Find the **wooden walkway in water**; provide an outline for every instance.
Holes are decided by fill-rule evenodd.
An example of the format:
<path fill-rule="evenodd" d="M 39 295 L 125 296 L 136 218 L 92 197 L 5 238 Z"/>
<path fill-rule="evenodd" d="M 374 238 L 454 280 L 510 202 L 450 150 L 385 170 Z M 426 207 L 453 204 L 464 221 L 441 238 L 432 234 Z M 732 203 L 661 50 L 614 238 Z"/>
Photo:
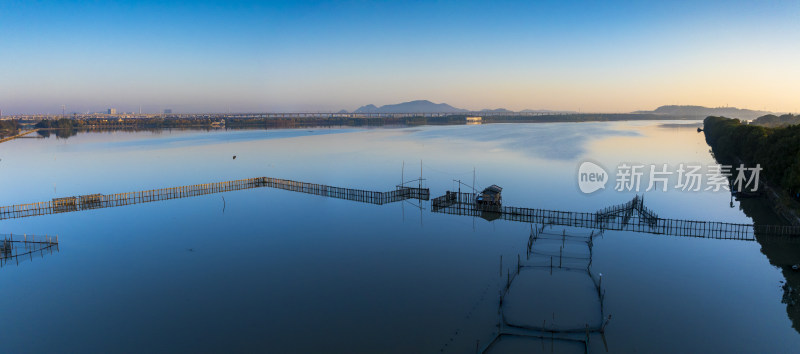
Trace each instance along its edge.
<path fill-rule="evenodd" d="M 33 129 L 18 134 L 13 136 L 11 136 L 4 138 L 0 139 L 0 143 L 1 143 L 15 139 L 26 135 L 37 131 L 40 129 Z"/>
<path fill-rule="evenodd" d="M 445 195 L 432 199 L 432 212 L 480 217 L 490 220 L 499 219 L 529 223 L 575 227 L 603 230 L 633 231 L 645 233 L 718 239 L 755 240 L 757 236 L 770 236 L 770 240 L 786 239 L 800 240 L 800 227 L 795 226 L 742 224 L 732 223 L 660 218 L 645 208 L 638 197 L 622 206 L 607 208 L 595 213 L 512 207 L 482 208 L 475 204 L 475 193 L 447 192 Z"/>
<path fill-rule="evenodd" d="M 395 190 L 386 192 L 379 192 L 330 186 L 268 177 L 258 177 L 248 179 L 175 187 L 142 191 L 112 194 L 95 194 L 58 198 L 49 201 L 0 207 L 0 220 L 101 208 L 105 208 L 189 197 L 247 189 L 267 187 L 328 197 L 380 205 L 396 202 L 408 199 L 429 200 L 430 194 L 428 188 L 418 188 L 398 186 Z"/>

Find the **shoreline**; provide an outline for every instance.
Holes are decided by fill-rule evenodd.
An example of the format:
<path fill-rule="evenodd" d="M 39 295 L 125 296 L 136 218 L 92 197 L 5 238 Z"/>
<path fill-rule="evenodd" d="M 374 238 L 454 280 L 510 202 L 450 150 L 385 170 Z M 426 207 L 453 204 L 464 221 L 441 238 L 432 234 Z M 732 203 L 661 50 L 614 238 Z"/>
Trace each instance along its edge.
<path fill-rule="evenodd" d="M 191 128 L 208 129 L 273 128 L 303 128 L 316 126 L 321 127 L 351 127 L 368 126 L 372 127 L 391 126 L 419 126 L 504 124 L 513 123 L 574 123 L 632 121 L 675 121 L 700 122 L 703 118 L 695 117 L 640 115 L 607 114 L 603 115 L 572 115 L 520 117 L 488 116 L 477 122 L 467 122 L 465 116 L 429 117 L 420 116 L 396 118 L 253 118 L 246 119 L 240 118 L 222 118 L 218 120 L 206 119 L 176 119 L 146 120 L 135 118 L 121 120 L 111 123 L 104 120 L 85 120 L 66 118 L 55 120 L 44 120 L 22 123 L 27 126 L 36 126 L 43 131 L 98 129 L 107 130 Z"/>

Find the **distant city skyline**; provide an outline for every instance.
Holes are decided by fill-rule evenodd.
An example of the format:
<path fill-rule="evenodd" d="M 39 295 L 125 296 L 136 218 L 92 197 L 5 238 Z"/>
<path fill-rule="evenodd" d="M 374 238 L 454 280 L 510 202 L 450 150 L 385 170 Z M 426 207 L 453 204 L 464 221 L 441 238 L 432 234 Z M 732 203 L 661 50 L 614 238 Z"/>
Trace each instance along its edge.
<path fill-rule="evenodd" d="M 0 3 L 0 83 L 0 109 L 4 115 L 42 113 L 61 114 L 63 104 L 68 112 L 102 112 L 111 108 L 128 112 L 161 113 L 166 109 L 181 112 L 335 112 L 372 104 L 378 106 L 422 99 L 472 110 L 504 108 L 509 110 L 542 109 L 593 112 L 632 112 L 670 104 L 735 107 L 780 112 L 800 111 L 800 45 L 800 1 L 752 2 L 564 2 L 503 1 L 499 2 L 446 1 L 439 2 L 231 1 L 197 1 L 186 4 L 157 1 L 122 1 L 110 3 L 75 1 L 32 2 L 11 0 Z"/>

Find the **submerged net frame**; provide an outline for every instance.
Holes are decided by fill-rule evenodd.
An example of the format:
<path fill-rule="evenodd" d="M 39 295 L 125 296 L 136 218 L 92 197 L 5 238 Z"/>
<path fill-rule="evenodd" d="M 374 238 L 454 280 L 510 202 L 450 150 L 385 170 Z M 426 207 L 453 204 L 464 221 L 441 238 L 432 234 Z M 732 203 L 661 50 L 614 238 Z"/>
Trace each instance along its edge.
<path fill-rule="evenodd" d="M 565 228 L 559 233 L 545 230 L 547 225 L 536 226 L 532 225 L 526 248 L 526 256 L 524 262 L 518 254 L 516 269 L 508 269 L 506 273 L 506 282 L 499 294 L 497 331 L 489 342 L 482 348 L 478 347 L 478 352 L 483 353 L 488 352 L 505 337 L 518 337 L 556 341 L 560 341 L 573 344 L 578 343 L 583 345 L 584 353 L 588 353 L 591 334 L 599 332 L 605 344 L 604 330 L 611 318 L 605 314 L 604 303 L 605 291 L 602 287 L 602 275 L 595 275 L 591 270 L 594 239 L 603 236 L 603 230 L 599 231 L 592 230 L 588 235 L 584 234 L 568 233 Z M 507 309 L 505 298 L 509 293 L 511 286 L 519 274 L 526 269 L 535 270 L 548 270 L 552 273 L 563 271 L 585 273 L 591 280 L 599 303 L 598 318 L 591 326 L 588 322 L 583 326 L 561 328 L 557 326 L 548 326 L 545 320 L 541 325 L 535 324 L 514 323 L 508 319 L 505 313 Z M 544 249 L 541 245 L 548 242 L 561 242 L 558 253 Z M 567 246 L 574 247 L 585 247 L 586 253 L 563 252 Z M 570 264 L 564 265 L 565 260 Z"/>

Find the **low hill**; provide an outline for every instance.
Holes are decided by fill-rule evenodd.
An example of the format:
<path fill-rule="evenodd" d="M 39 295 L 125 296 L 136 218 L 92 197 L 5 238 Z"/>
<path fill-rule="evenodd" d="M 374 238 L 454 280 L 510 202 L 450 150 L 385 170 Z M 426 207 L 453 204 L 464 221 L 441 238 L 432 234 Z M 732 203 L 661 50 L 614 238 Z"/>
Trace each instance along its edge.
<path fill-rule="evenodd" d="M 785 114 L 785 115 L 778 116 L 771 114 L 759 117 L 752 121 L 751 124 L 768 127 L 781 127 L 791 125 L 795 125 L 800 123 L 800 115 Z"/>
<path fill-rule="evenodd" d="M 633 113 L 650 113 L 664 115 L 687 118 L 704 118 L 710 116 L 721 116 L 749 120 L 772 113 L 773 112 L 760 111 L 745 109 L 741 109 L 733 107 L 723 107 L 711 108 L 702 106 L 684 105 L 666 105 L 659 107 L 652 111 L 638 111 Z"/>

